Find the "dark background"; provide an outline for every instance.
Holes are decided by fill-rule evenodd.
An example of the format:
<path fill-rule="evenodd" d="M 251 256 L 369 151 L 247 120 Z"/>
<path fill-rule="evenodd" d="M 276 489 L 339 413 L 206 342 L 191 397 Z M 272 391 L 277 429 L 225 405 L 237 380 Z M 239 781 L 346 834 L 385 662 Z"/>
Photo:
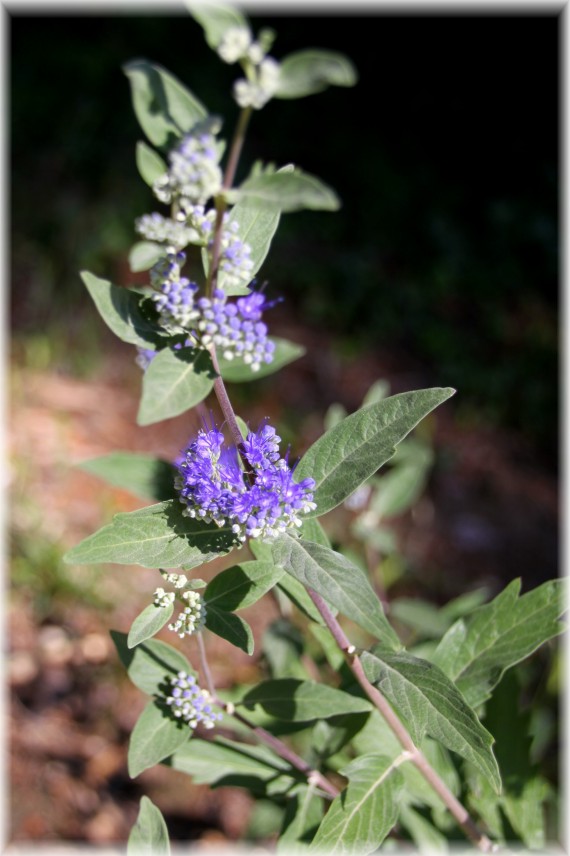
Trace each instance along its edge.
<path fill-rule="evenodd" d="M 518 13 L 506 15 L 353 15 L 339 7 L 333 16 L 260 16 L 260 24 L 273 26 L 279 34 L 271 53 L 277 57 L 310 45 L 346 52 L 356 65 L 360 80 L 355 89 L 335 89 L 297 101 L 273 101 L 254 118 L 238 179 L 256 158 L 296 163 L 334 186 L 344 202 L 339 214 L 304 213 L 285 216 L 264 273 L 270 280 L 270 292 L 287 295 L 288 309 L 301 322 L 338 336 L 350 354 L 367 349 L 387 351 L 395 363 L 422 374 L 424 382 L 456 386 L 458 413 L 468 421 L 491 422 L 522 434 L 545 465 L 554 469 L 557 460 L 558 222 L 558 19 L 553 15 Z M 136 14 L 10 17 L 11 64 L 12 304 L 15 337 L 53 329 L 59 363 L 69 369 L 70 353 L 96 351 L 99 332 L 76 271 L 87 268 L 124 284 L 132 280 L 124 259 L 134 239 L 133 218 L 153 208 L 148 190 L 137 174 L 133 156 L 135 141 L 141 138 L 120 64 L 139 56 L 160 63 L 182 79 L 210 109 L 227 117 L 225 132 L 229 136 L 236 110 L 227 94 L 237 69 L 222 64 L 204 43 L 201 28 L 187 16 Z"/>

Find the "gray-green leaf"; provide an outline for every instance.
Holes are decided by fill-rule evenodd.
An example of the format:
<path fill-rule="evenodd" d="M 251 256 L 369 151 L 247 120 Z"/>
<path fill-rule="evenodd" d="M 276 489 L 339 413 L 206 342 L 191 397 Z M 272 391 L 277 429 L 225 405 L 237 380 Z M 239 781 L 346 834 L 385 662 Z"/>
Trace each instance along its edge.
<path fill-rule="evenodd" d="M 481 606 L 469 615 L 458 620 L 446 633 L 435 652 L 434 661 L 455 683 L 470 705 L 476 707 L 488 699 L 491 691 L 499 682 L 505 670 L 524 659 L 546 641 L 557 635 L 566 628 L 557 620 L 566 608 L 561 596 L 564 584 L 562 580 L 552 580 L 519 597 L 521 581 L 517 579 L 511 582 L 491 603 Z"/>
<path fill-rule="evenodd" d="M 304 209 L 330 211 L 339 210 L 340 202 L 335 192 L 327 185 L 315 176 L 304 172 L 298 168 L 288 170 L 283 169 L 271 174 L 262 174 L 248 178 L 238 189 L 237 198 L 241 202 L 271 211 L 292 212 Z"/>
<path fill-rule="evenodd" d="M 274 97 L 285 99 L 301 98 L 324 90 L 331 85 L 349 87 L 355 85 L 357 81 L 356 69 L 347 57 L 340 53 L 315 49 L 306 49 L 286 56 L 280 63 L 279 86 Z"/>
<path fill-rule="evenodd" d="M 143 375 L 142 396 L 136 422 L 140 425 L 147 425 L 179 415 L 202 401 L 212 389 L 216 376 L 210 356 L 205 350 L 188 347 L 175 351 L 165 348 L 156 355 Z"/>
<path fill-rule="evenodd" d="M 475 765 L 489 780 L 498 793 L 502 785 L 497 763 L 492 751 L 493 737 L 481 724 L 451 680 L 434 664 L 413 656 L 406 652 L 395 653 L 391 651 L 375 649 L 377 653 L 365 652 L 360 657 L 367 679 L 394 705 L 416 744 L 427 734 Z"/>
<path fill-rule="evenodd" d="M 148 185 L 152 187 L 155 181 L 166 173 L 168 169 L 167 164 L 160 155 L 144 142 L 138 141 L 136 148 L 136 164 L 140 174 L 143 179 Z"/>
<path fill-rule="evenodd" d="M 269 337 L 275 344 L 272 363 L 261 363 L 260 368 L 254 372 L 251 367 L 239 359 L 229 360 L 223 358 L 221 354 L 217 355 L 221 375 L 226 382 L 248 382 L 271 375 L 293 361 L 303 356 L 306 352 L 305 348 L 288 340 L 275 337 Z"/>
<path fill-rule="evenodd" d="M 130 833 L 127 846 L 127 856 L 170 856 L 170 849 L 167 826 L 160 811 L 149 798 L 143 795 L 141 799 L 138 817 Z"/>
<path fill-rule="evenodd" d="M 127 644 L 129 648 L 133 648 L 142 642 L 148 640 L 160 631 L 173 614 L 173 603 L 166 606 L 158 606 L 153 603 L 146 607 L 134 620 L 128 635 Z"/>
<path fill-rule="evenodd" d="M 259 561 L 248 561 L 227 569 L 216 575 L 208 584 L 204 593 L 204 599 L 208 608 L 212 606 L 227 611 L 242 609 L 256 602 L 278 582 L 285 572 L 271 562 Z"/>
<path fill-rule="evenodd" d="M 207 116 L 207 111 L 194 95 L 172 75 L 159 65 L 152 64 L 145 60 L 136 60 L 125 64 L 124 71 L 130 81 L 133 106 L 138 120 L 147 137 L 154 145 L 161 146 L 171 144 Z"/>
<path fill-rule="evenodd" d="M 293 722 L 309 722 L 342 714 L 370 711 L 373 705 L 367 700 L 316 682 L 286 678 L 265 681 L 259 684 L 247 693 L 239 704 L 248 707 L 259 704 L 265 712 L 278 719 Z"/>
<path fill-rule="evenodd" d="M 100 315 L 109 327 L 122 341 L 145 348 L 155 346 L 160 337 L 160 331 L 150 322 L 143 315 L 140 308 L 141 295 L 129 289 L 115 286 L 108 281 L 102 279 L 84 270 L 80 275 L 90 294 Z"/>
<path fill-rule="evenodd" d="M 306 587 L 315 591 L 342 613 L 394 650 L 402 647 L 397 636 L 385 617 L 379 600 L 364 573 L 342 555 L 321 544 L 297 539 L 285 534 L 275 541 L 272 548 L 275 562 Z"/>
<path fill-rule="evenodd" d="M 253 654 L 254 648 L 254 641 L 252 632 L 250 626 L 245 620 L 233 613 L 208 605 L 206 619 L 206 627 L 212 632 L 228 641 L 245 652 L 249 655 Z"/>
<path fill-rule="evenodd" d="M 297 482 L 309 476 L 317 482 L 313 494 L 317 508 L 311 516 L 320 516 L 341 503 L 393 456 L 397 444 L 433 409 L 454 394 L 454 390 L 449 388 L 436 388 L 399 394 L 367 406 L 348 416 L 316 441 L 304 455 L 295 471 Z"/>
<path fill-rule="evenodd" d="M 175 500 L 169 500 L 131 512 L 117 514 L 111 522 L 78 544 L 63 557 L 68 564 L 92 564 L 101 563 L 136 564 L 152 568 L 193 568 L 230 551 L 234 545 L 234 537 L 230 526 L 220 527 L 183 516 L 181 503 Z"/>
<path fill-rule="evenodd" d="M 167 254 L 164 246 L 158 243 L 150 241 L 140 241 L 133 245 L 129 253 L 129 267 L 132 272 L 139 272 L 148 270 Z"/>
<path fill-rule="evenodd" d="M 116 647 L 120 660 L 125 667 L 130 679 L 140 690 L 148 695 L 163 695 L 170 678 L 175 677 L 179 671 L 184 671 L 190 675 L 195 675 L 189 662 L 177 649 L 159 640 L 149 640 L 142 643 L 132 650 L 128 647 L 126 634 L 116 631 L 111 631 L 111 636 Z"/>
<path fill-rule="evenodd" d="M 192 16 L 203 28 L 206 41 L 211 48 L 215 50 L 221 41 L 226 31 L 233 27 L 237 27 L 249 29 L 246 18 L 236 8 L 217 2 L 202 3 L 185 0 L 185 4 Z"/>
<path fill-rule="evenodd" d="M 114 452 L 97 458 L 82 462 L 77 466 L 83 470 L 102 479 L 113 486 L 126 490 L 142 498 L 159 501 L 175 498 L 174 480 L 175 470 L 171 463 L 145 454 L 126 452 Z"/>
<path fill-rule="evenodd" d="M 289 764 L 265 747 L 241 743 L 234 740 L 229 743 L 219 736 L 210 741 L 194 738 L 175 752 L 170 761 L 172 767 L 191 776 L 195 784 L 224 784 L 231 785 L 233 779 L 237 785 L 244 776 L 252 776 L 263 781 L 269 780 L 289 770 Z"/>
<path fill-rule="evenodd" d="M 128 753 L 128 768 L 129 776 L 133 778 L 171 755 L 190 738 L 192 732 L 187 723 L 174 718 L 169 708 L 165 704 L 152 701 L 147 704 L 136 723 L 130 737 Z"/>
<path fill-rule="evenodd" d="M 400 794 L 402 786 L 402 778 L 395 761 L 386 756 L 373 754 L 359 757 L 340 772 L 350 780 L 348 786 L 332 803 L 312 843 L 310 851 L 331 854 L 357 854 L 363 856 L 376 850 L 394 826 L 398 816 Z"/>

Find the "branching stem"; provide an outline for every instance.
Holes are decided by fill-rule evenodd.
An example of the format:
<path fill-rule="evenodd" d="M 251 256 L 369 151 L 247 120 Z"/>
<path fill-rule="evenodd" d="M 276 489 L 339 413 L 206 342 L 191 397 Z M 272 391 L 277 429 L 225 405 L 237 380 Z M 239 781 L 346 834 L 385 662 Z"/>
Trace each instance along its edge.
<path fill-rule="evenodd" d="M 234 705 L 223 701 L 217 695 L 206 653 L 205 645 L 202 634 L 198 632 L 196 636 L 198 645 L 201 668 L 208 691 L 214 702 L 228 714 L 251 730 L 258 740 L 272 748 L 274 752 L 306 776 L 309 783 L 317 786 L 324 794 L 333 799 L 339 794 L 339 790 L 321 773 L 313 768 L 283 742 L 263 728 L 252 723 L 245 717 L 236 711 Z"/>
<path fill-rule="evenodd" d="M 407 730 L 383 695 L 368 681 L 361 662 L 340 625 L 324 600 L 318 593 L 308 588 L 308 594 L 325 621 L 339 648 L 343 651 L 348 665 L 358 682 L 386 722 L 408 755 L 409 759 L 416 767 L 446 806 L 466 835 L 484 853 L 493 852 L 494 847 L 489 838 L 480 832 L 464 806 L 460 803 L 429 763 L 421 751 L 415 744 Z"/>

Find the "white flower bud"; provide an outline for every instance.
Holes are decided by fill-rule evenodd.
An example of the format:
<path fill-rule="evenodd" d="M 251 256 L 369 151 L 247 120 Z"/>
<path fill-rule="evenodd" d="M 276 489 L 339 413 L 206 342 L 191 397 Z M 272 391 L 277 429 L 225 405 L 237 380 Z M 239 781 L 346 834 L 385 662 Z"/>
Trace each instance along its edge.
<path fill-rule="evenodd" d="M 246 56 L 252 40 L 251 34 L 248 28 L 239 26 L 235 26 L 229 28 L 224 34 L 217 48 L 217 53 L 224 62 L 231 64 Z"/>

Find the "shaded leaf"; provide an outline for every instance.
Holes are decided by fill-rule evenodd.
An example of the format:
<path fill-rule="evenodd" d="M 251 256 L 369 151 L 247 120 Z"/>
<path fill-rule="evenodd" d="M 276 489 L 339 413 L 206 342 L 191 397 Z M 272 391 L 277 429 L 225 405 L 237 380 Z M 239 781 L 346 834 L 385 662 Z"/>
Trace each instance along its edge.
<path fill-rule="evenodd" d="M 315 591 L 342 613 L 393 649 L 401 648 L 401 643 L 385 617 L 380 602 L 364 573 L 341 554 L 319 544 L 294 538 L 285 534 L 276 539 L 272 547 L 275 563 L 306 587 Z"/>
<path fill-rule="evenodd" d="M 132 650 L 128 647 L 126 634 L 116 631 L 111 631 L 111 636 L 116 647 L 120 659 L 126 669 L 130 679 L 141 691 L 149 695 L 162 695 L 168 687 L 169 679 L 176 676 L 179 671 L 184 671 L 191 675 L 196 675 L 187 659 L 176 649 L 164 642 L 157 640 L 149 640 L 142 643 Z"/>
<path fill-rule="evenodd" d="M 274 97 L 285 99 L 299 98 L 323 91 L 331 85 L 349 87 L 355 85 L 357 81 L 357 74 L 353 65 L 347 57 L 340 53 L 315 49 L 309 49 L 293 53 L 285 57 L 280 63 L 279 86 Z"/>
<path fill-rule="evenodd" d="M 266 681 L 259 684 L 247 693 L 239 704 L 248 707 L 258 704 L 269 714 L 279 719 L 296 722 L 308 722 L 347 713 L 355 713 L 371 710 L 372 706 L 368 700 L 356 697 L 337 689 L 311 681 L 304 681 L 286 678 Z"/>
<path fill-rule="evenodd" d="M 115 452 L 80 463 L 78 467 L 83 470 L 102 479 L 112 485 L 123 489 L 143 498 L 161 501 L 175 498 L 176 494 L 174 487 L 175 468 L 168 462 L 143 454 L 127 452 Z"/>
<path fill-rule="evenodd" d="M 434 661 L 455 683 L 470 704 L 475 707 L 485 701 L 506 670 L 529 655 L 545 642 L 565 630 L 564 624 L 557 620 L 566 608 L 562 600 L 563 580 L 551 580 L 519 597 L 521 581 L 517 579 L 511 582 L 494 600 L 457 621 L 444 636 L 435 652 Z"/>
<path fill-rule="evenodd" d="M 496 791 L 500 790 L 501 782 L 498 766 L 492 751 L 493 737 L 481 724 L 451 680 L 436 665 L 404 652 L 395 653 L 375 648 L 376 653 L 364 652 L 360 657 L 367 679 L 394 705 L 416 744 L 427 734 L 475 765 L 489 779 Z"/>
<path fill-rule="evenodd" d="M 234 382 L 246 382 L 265 377 L 274 373 L 293 361 L 303 356 L 306 352 L 305 348 L 287 340 L 274 337 L 269 337 L 276 345 L 271 364 L 262 363 L 258 371 L 254 371 L 240 359 L 228 360 L 218 354 L 218 361 L 221 375 L 225 381 Z"/>
<path fill-rule="evenodd" d="M 127 848 L 127 856 L 163 856 L 169 856 L 170 849 L 167 826 L 160 811 L 147 796 L 141 796 L 139 813 L 129 836 Z"/>
<path fill-rule="evenodd" d="M 348 416 L 316 441 L 304 455 L 295 471 L 297 482 L 309 476 L 315 480 L 314 500 L 318 507 L 311 516 L 319 516 L 340 504 L 381 467 L 395 452 L 396 445 L 433 409 L 454 394 L 454 390 L 436 388 L 410 392 L 393 396 L 363 408 Z"/>
<path fill-rule="evenodd" d="M 210 631 L 223 638 L 250 655 L 254 652 L 254 641 L 252 632 L 250 627 L 246 621 L 232 612 L 228 612 L 208 604 L 206 619 L 206 626 Z"/>
<path fill-rule="evenodd" d="M 408 805 L 401 806 L 399 821 L 407 830 L 421 853 L 436 853 L 438 852 L 447 853 L 449 849 L 446 839 L 432 823 L 417 811 Z"/>
<path fill-rule="evenodd" d="M 254 603 L 273 587 L 283 575 L 284 571 L 270 562 L 258 561 L 251 561 L 242 563 L 219 573 L 208 584 L 204 593 L 204 599 L 208 607 L 212 605 L 219 609 L 230 611 L 244 608 Z"/>
<path fill-rule="evenodd" d="M 160 146 L 170 145 L 187 132 L 198 122 L 207 117 L 207 111 L 191 92 L 171 74 L 160 66 L 141 59 L 127 63 L 123 69 L 129 79 L 134 110 L 140 125 L 150 141 L 155 145 Z"/>
<path fill-rule="evenodd" d="M 161 331 L 144 317 L 140 309 L 141 295 L 129 289 L 115 286 L 108 281 L 100 278 L 84 270 L 80 275 L 90 294 L 100 315 L 108 326 L 122 341 L 145 348 L 153 347 L 160 339 Z"/>
<path fill-rule="evenodd" d="M 300 846 L 309 844 L 313 837 L 322 819 L 324 810 L 324 801 L 313 785 L 298 784 L 287 801 L 282 827 L 277 845 L 277 853 L 289 854 L 293 846 L 297 856 L 301 852 Z"/>
<path fill-rule="evenodd" d="M 209 354 L 204 350 L 187 347 L 176 351 L 165 349 L 159 352 L 149 365 L 143 376 L 142 396 L 136 422 L 140 425 L 147 425 L 179 415 L 202 401 L 212 389 L 216 376 Z"/>
<path fill-rule="evenodd" d="M 168 171 L 168 167 L 166 163 L 160 155 L 144 142 L 138 141 L 136 147 L 136 164 L 140 174 L 144 181 L 151 187 L 157 179 L 161 177 Z"/>
<path fill-rule="evenodd" d="M 359 757 L 340 772 L 350 780 L 346 790 L 334 799 L 312 843 L 311 852 L 325 852 L 329 854 L 357 854 L 363 856 L 377 849 L 396 823 L 399 809 L 399 797 L 402 786 L 402 778 L 395 761 L 385 756 L 376 754 Z"/>
<path fill-rule="evenodd" d="M 171 617 L 173 612 L 173 603 L 166 606 L 158 606 L 153 603 L 148 606 L 135 618 L 128 635 L 127 644 L 130 649 L 152 637 L 161 629 Z"/>
<path fill-rule="evenodd" d="M 147 769 L 153 766 L 172 754 L 191 737 L 192 731 L 186 722 L 174 718 L 169 708 L 165 704 L 151 701 L 146 706 L 138 719 L 130 736 L 128 754 L 128 770 L 130 778 L 134 778 Z"/>
<path fill-rule="evenodd" d="M 230 526 L 220 527 L 183 516 L 181 503 L 175 500 L 170 500 L 134 511 L 115 515 L 112 522 L 85 539 L 69 551 L 64 557 L 64 561 L 70 564 L 92 564 L 101 563 L 136 564 L 153 568 L 193 568 L 230 551 L 234 545 L 234 537 Z"/>

